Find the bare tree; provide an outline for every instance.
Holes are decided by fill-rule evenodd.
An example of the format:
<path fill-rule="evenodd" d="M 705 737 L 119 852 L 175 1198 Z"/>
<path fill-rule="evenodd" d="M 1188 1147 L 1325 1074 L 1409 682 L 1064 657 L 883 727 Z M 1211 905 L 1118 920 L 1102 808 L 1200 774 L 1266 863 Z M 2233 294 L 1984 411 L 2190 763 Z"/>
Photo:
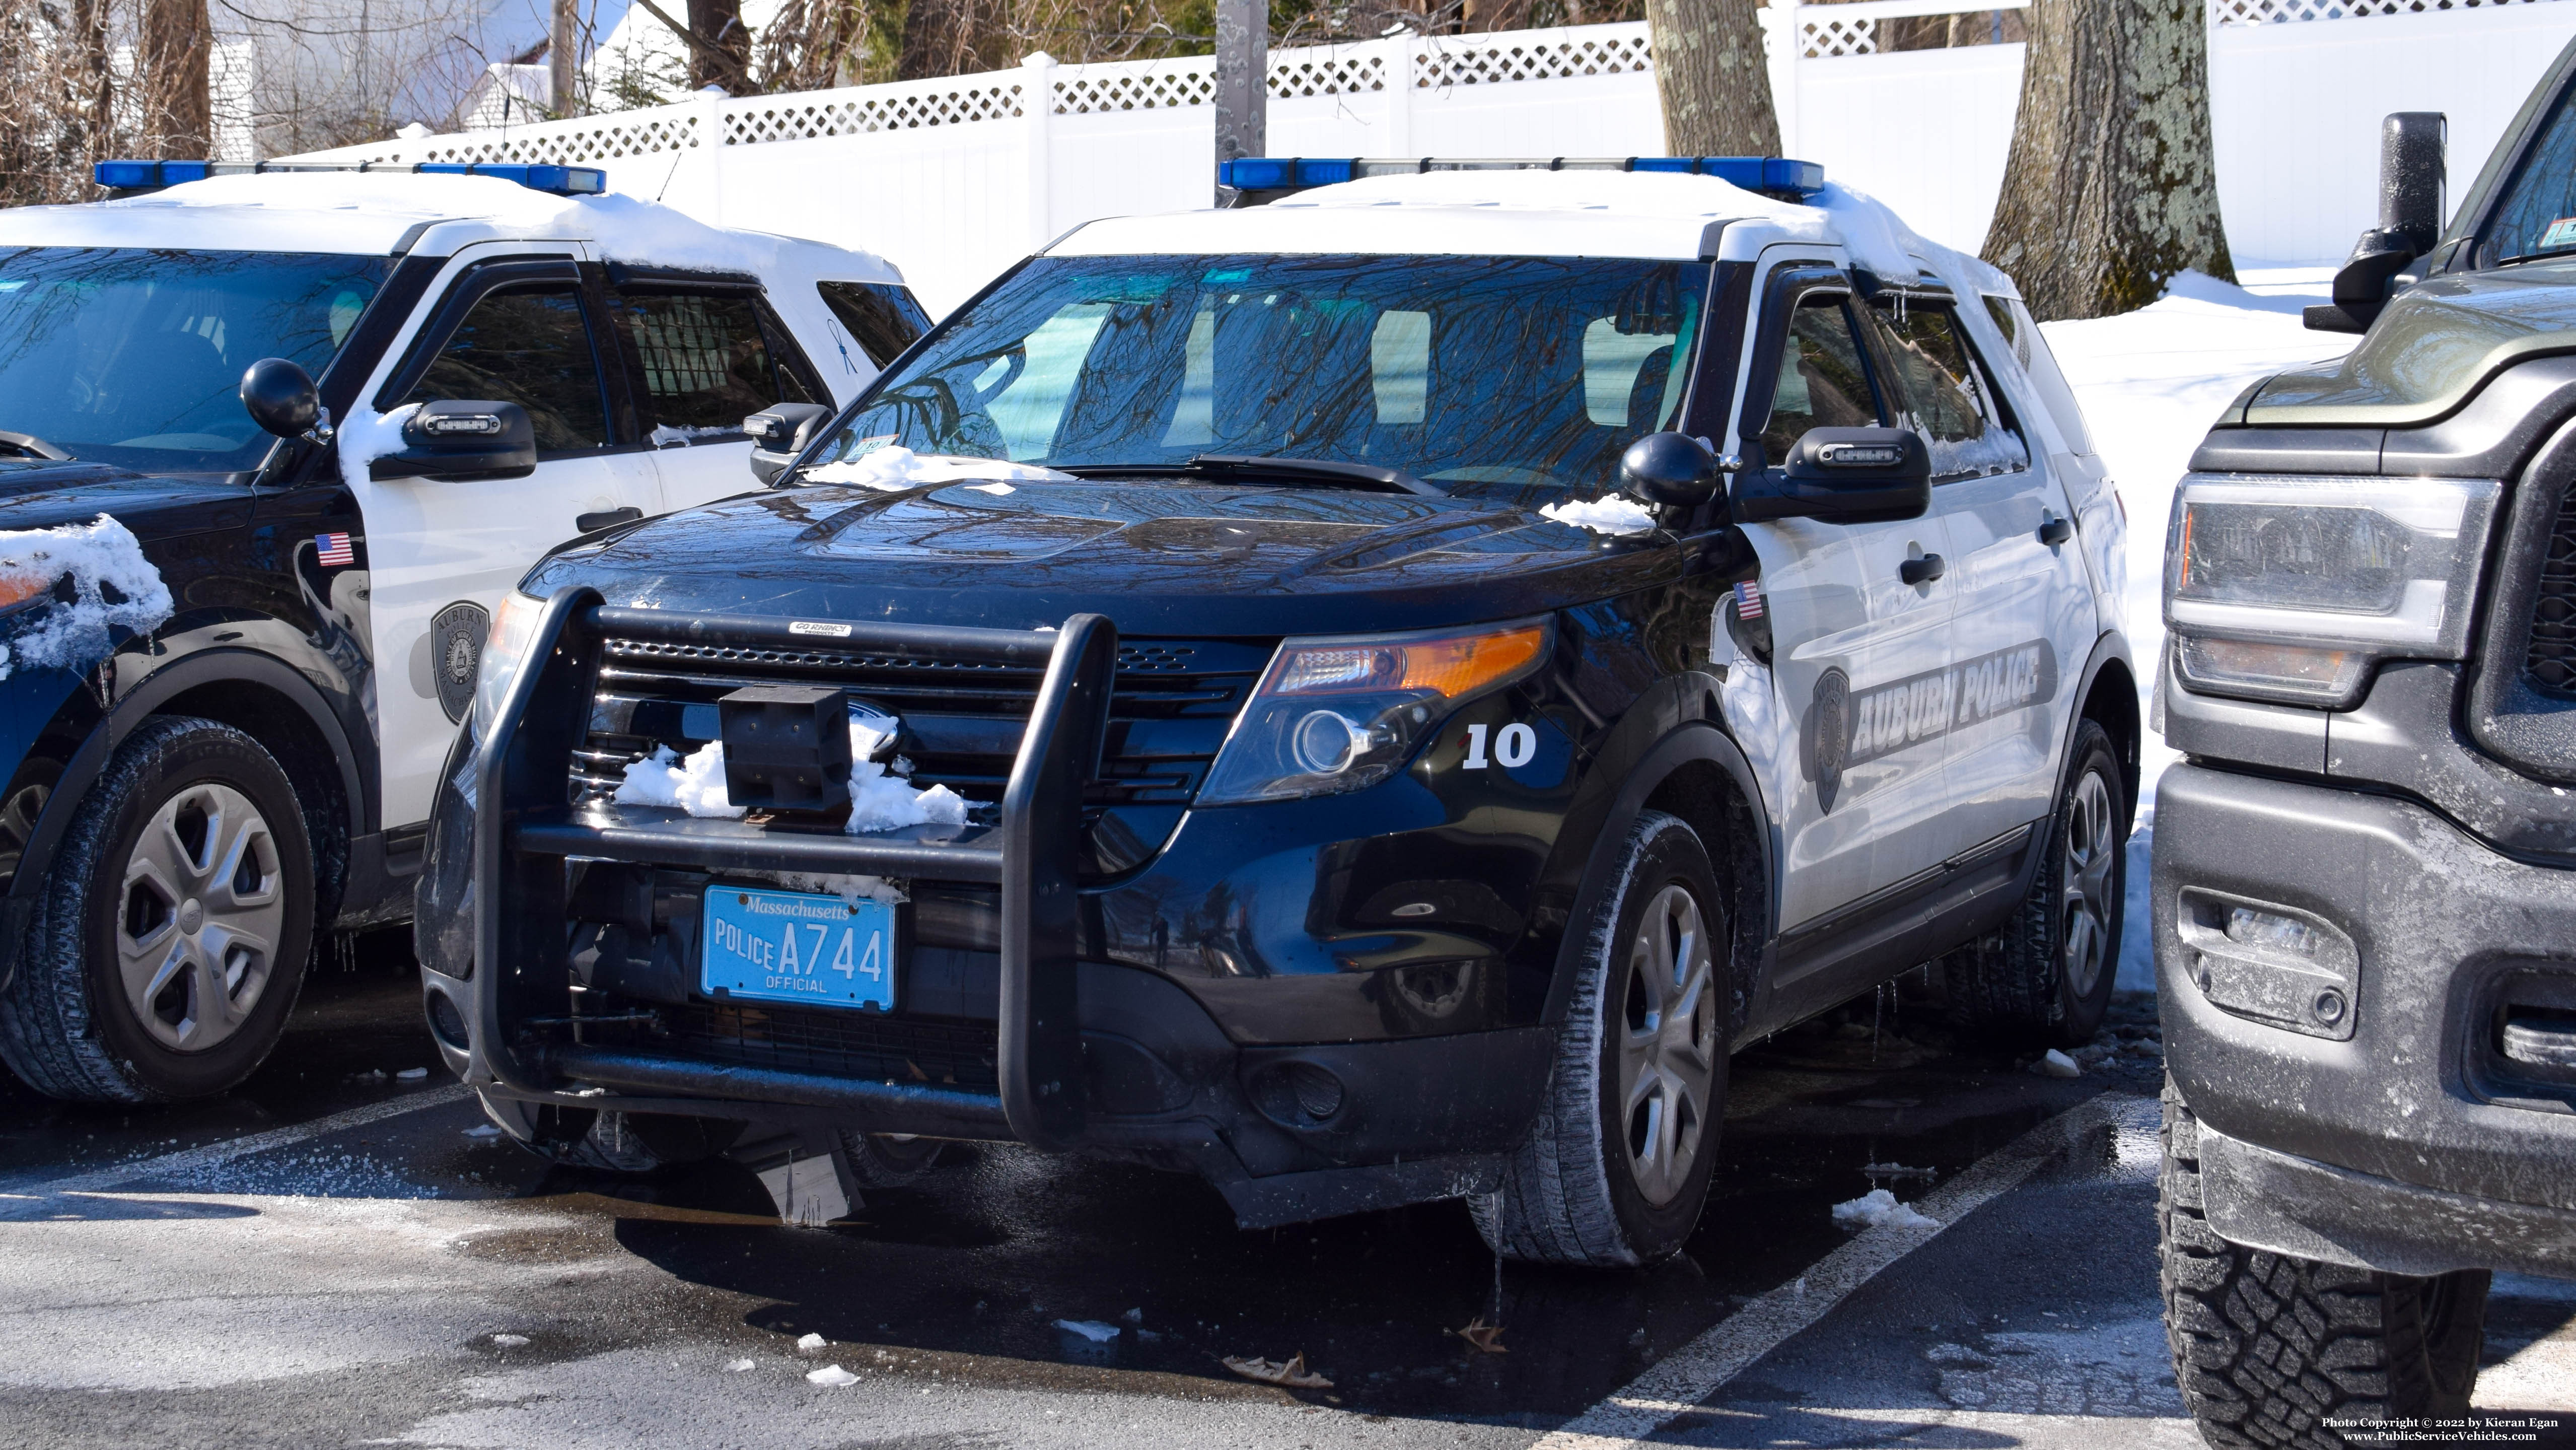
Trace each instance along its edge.
<path fill-rule="evenodd" d="M 898 78 L 912 79 L 998 69 L 1014 60 L 1006 0 L 909 0 L 902 32 L 902 46 L 898 64 Z"/>
<path fill-rule="evenodd" d="M 159 159 L 206 159 L 210 156 L 212 121 L 209 82 L 213 32 L 205 0 L 143 0 L 136 50 L 137 84 L 144 141 L 150 155 Z"/>
<path fill-rule="evenodd" d="M 2037 0 L 2028 13 L 2030 29 L 2019 112 L 2002 194 L 1983 249 L 1985 258 L 2014 276 L 2034 313 L 2041 318 L 2091 318 L 2134 309 L 2155 300 L 2170 277 L 2189 268 L 2231 281 L 2234 277 L 2214 183 L 2203 0 Z"/>
<path fill-rule="evenodd" d="M 1667 147 L 1673 155 L 1779 155 L 1781 142 L 1755 0 L 1647 0 L 1646 6 Z"/>

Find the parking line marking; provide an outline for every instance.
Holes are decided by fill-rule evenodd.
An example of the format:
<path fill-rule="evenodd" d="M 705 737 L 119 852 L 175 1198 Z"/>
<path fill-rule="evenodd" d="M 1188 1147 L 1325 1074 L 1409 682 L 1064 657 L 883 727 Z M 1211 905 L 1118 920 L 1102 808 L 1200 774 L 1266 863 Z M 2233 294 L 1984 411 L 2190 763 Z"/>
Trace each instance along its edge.
<path fill-rule="evenodd" d="M 1531 1450 L 1604 1450 L 1631 1445 L 1677 1417 L 1693 1411 L 1746 1368 L 1817 1321 L 1865 1283 L 1984 1204 L 2020 1185 L 2043 1164 L 2093 1133 L 2159 1110 L 2155 1099 L 2107 1091 L 2045 1121 L 1973 1165 L 1911 1206 L 1938 1221 L 1930 1226 L 1881 1225 L 1864 1231 L 1811 1266 L 1803 1275 L 1744 1306 L 1628 1384 L 1535 1443 Z"/>
<path fill-rule="evenodd" d="M 446 1105 L 469 1096 L 462 1084 L 451 1084 L 348 1110 L 308 1122 L 117 1165 L 24 1188 L 0 1188 L 0 1221 L 18 1216 L 30 1203 L 67 1194 L 99 1191 L 136 1180 L 216 1166 L 251 1155 L 413 1112 Z"/>

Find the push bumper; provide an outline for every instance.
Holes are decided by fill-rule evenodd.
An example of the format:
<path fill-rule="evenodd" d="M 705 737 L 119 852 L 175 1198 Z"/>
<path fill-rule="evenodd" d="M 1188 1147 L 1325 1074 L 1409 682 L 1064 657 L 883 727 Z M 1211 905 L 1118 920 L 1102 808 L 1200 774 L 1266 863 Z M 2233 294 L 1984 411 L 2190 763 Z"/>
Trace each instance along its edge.
<path fill-rule="evenodd" d="M 427 892 L 438 888 L 441 848 L 470 852 L 472 889 L 455 893 L 457 910 L 422 910 L 424 937 L 470 931 L 470 952 L 423 944 L 432 1025 L 452 1069 L 487 1095 L 569 1107 L 738 1118 L 789 1126 L 1018 1142 L 1194 1168 L 1224 1192 L 1249 1227 L 1492 1190 L 1548 1079 L 1554 1034 L 1536 1027 L 1388 1041 L 1248 1046 L 1234 1043 L 1189 993 L 1157 972 L 1078 957 L 1083 787 L 1096 771 L 1117 649 L 1115 628 L 1099 616 L 1075 616 L 1059 632 L 857 625 L 833 649 L 1042 668 L 1045 676 L 994 826 L 926 827 L 854 837 L 564 799 L 564 782 L 590 710 L 603 636 L 755 650 L 811 648 L 784 620 L 718 619 L 605 608 L 589 590 L 566 589 L 549 602 L 522 670 L 474 756 L 457 760 L 473 789 L 443 798 Z M 999 887 L 1000 925 L 992 1007 L 955 1010 L 992 1023 L 980 1048 L 991 1074 L 858 1073 L 728 1060 L 690 1051 L 658 1010 L 587 1019 L 569 996 L 569 861 L 695 873 L 745 871 L 859 875 Z M 690 917 L 662 892 L 648 921 Z"/>
<path fill-rule="evenodd" d="M 2505 1024 L 2576 1007 L 2576 872 L 2518 863 L 2495 852 L 2421 806 L 2392 798 L 2179 765 L 2158 786 L 2152 889 L 2160 1000 L 2170 1072 L 2200 1122 L 2204 1204 L 2213 1228 L 2234 1242 L 2329 1262 L 2416 1275 L 2479 1267 L 2576 1276 L 2576 1074 L 2516 1060 L 2505 1045 Z"/>

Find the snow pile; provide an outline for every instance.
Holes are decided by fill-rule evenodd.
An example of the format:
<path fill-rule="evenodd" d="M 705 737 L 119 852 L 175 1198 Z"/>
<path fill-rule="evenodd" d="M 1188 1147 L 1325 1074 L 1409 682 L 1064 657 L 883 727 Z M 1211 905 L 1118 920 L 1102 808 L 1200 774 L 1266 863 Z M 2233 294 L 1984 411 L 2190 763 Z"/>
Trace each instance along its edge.
<path fill-rule="evenodd" d="M 921 455 L 899 445 L 884 445 L 855 458 L 845 458 L 807 468 L 802 476 L 806 483 L 856 485 L 887 492 L 933 483 L 975 480 L 998 482 L 1076 482 L 1076 477 L 1045 468 L 1018 464 L 1004 460 L 945 455 Z"/>
<path fill-rule="evenodd" d="M 796 1348 L 801 1352 L 811 1354 L 826 1348 L 829 1342 L 817 1332 L 808 1332 L 796 1341 Z"/>
<path fill-rule="evenodd" d="M 91 523 L 32 530 L 0 531 L 0 581 L 33 592 L 49 589 L 68 576 L 76 598 L 38 612 L 10 643 L 0 647 L 0 679 L 8 678 L 17 664 L 78 670 L 109 655 L 114 648 L 111 627 L 142 635 L 171 618 L 174 600 L 156 567 L 145 557 L 135 535 L 110 515 L 102 514 Z"/>
<path fill-rule="evenodd" d="M 401 431 L 421 405 L 406 404 L 384 414 L 360 406 L 350 418 L 337 426 L 335 445 L 344 484 L 363 495 L 370 480 L 369 465 L 378 458 L 393 454 L 406 447 Z"/>
<path fill-rule="evenodd" d="M 1060 1319 L 1053 1321 L 1053 1327 L 1075 1334 L 1094 1343 L 1104 1343 L 1116 1338 L 1121 1332 L 1120 1327 L 1098 1321 Z"/>
<path fill-rule="evenodd" d="M 854 709 L 849 722 L 853 762 L 850 780 L 851 812 L 845 830 L 853 834 L 921 824 L 965 824 L 968 803 L 942 784 L 919 790 L 903 778 L 909 765 L 899 759 L 890 763 L 872 758 L 891 745 L 899 725 L 895 717 Z M 726 788 L 722 742 L 709 742 L 684 758 L 658 744 L 650 756 L 629 765 L 612 799 L 618 803 L 682 809 L 692 816 L 739 818 L 746 809 L 732 805 Z M 855 883 L 869 882 L 882 887 L 874 878 L 850 877 L 827 889 L 836 895 L 875 894 Z"/>
<path fill-rule="evenodd" d="M 1889 1190 L 1880 1187 L 1856 1199 L 1834 1205 L 1831 1211 L 1834 1224 L 1847 1229 L 1866 1229 L 1892 1225 L 1901 1228 L 1939 1227 L 1939 1222 L 1918 1212 L 1909 1205 L 1897 1201 Z"/>
<path fill-rule="evenodd" d="M 1588 501 L 1578 500 L 1544 506 L 1538 512 L 1553 521 L 1606 534 L 1619 535 L 1647 532 L 1656 527 L 1651 511 L 1624 496 L 1612 495 L 1601 499 Z"/>
<path fill-rule="evenodd" d="M 826 1387 L 845 1387 L 856 1382 L 859 1377 L 837 1364 L 833 1364 L 808 1372 L 805 1377 L 809 1382 Z"/>

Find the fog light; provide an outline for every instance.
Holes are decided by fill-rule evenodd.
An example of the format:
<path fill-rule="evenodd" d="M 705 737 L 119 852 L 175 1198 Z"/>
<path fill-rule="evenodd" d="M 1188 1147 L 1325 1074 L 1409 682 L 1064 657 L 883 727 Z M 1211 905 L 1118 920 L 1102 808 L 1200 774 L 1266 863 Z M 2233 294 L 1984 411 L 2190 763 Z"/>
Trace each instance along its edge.
<path fill-rule="evenodd" d="M 426 993 L 428 1018 L 434 1036 L 443 1044 L 457 1051 L 470 1051 L 470 1036 L 467 1025 L 457 1007 L 443 992 L 433 990 Z"/>
<path fill-rule="evenodd" d="M 2345 1041 L 2354 1036 L 2359 962 L 2357 949 L 2347 935 L 2314 913 L 2197 888 L 2185 888 L 2179 895 L 2176 926 L 2190 980 L 2212 1004 L 2234 1015 L 2306 1035 Z"/>
<path fill-rule="evenodd" d="M 1301 1128 L 1320 1126 L 1340 1113 L 1345 1103 L 1345 1088 L 1338 1076 L 1318 1063 L 1292 1060 L 1268 1065 L 1255 1074 L 1252 1084 L 1254 1102 L 1263 1114 L 1286 1126 Z"/>

